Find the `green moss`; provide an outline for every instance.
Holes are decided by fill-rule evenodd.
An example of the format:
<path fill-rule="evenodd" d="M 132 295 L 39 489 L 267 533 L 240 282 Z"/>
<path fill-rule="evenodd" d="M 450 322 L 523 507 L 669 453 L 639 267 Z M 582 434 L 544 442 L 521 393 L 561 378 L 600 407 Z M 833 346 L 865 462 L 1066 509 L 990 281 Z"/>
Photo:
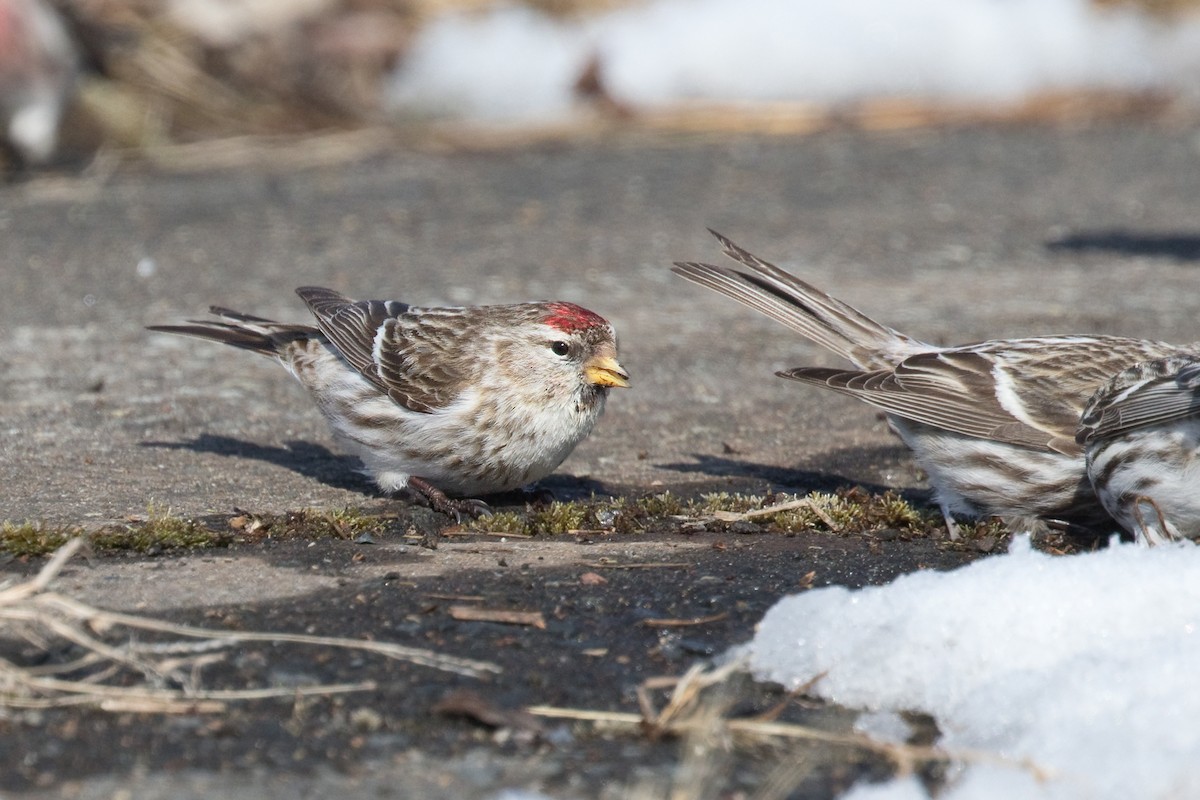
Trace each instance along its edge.
<path fill-rule="evenodd" d="M 469 529 L 500 534 L 523 535 L 528 535 L 527 516 L 517 512 L 507 512 L 501 511 L 489 516 L 473 520 L 468 524 Z"/>
<path fill-rule="evenodd" d="M 918 509 L 894 492 L 889 491 L 879 498 L 876 504 L 877 509 L 876 518 L 879 523 L 887 527 L 911 529 L 915 530 L 940 521 L 940 515 L 934 514 Z"/>
<path fill-rule="evenodd" d="M 178 516 L 152 506 L 146 517 L 119 524 L 110 524 L 88 532 L 76 526 L 52 526 L 40 523 L 20 523 L 6 522 L 0 525 L 0 551 L 23 557 L 44 555 L 52 552 L 74 536 L 85 535 L 95 551 L 152 553 L 166 550 L 226 547 L 238 541 L 256 541 L 266 538 L 320 539 L 324 538 L 353 539 L 364 533 L 385 533 L 392 521 L 388 518 L 366 514 L 354 509 L 317 510 L 309 509 L 277 515 L 239 515 L 225 524 L 218 522 L 210 524 Z"/>
<path fill-rule="evenodd" d="M 669 491 L 659 494 L 648 495 L 637 499 L 633 502 L 634 507 L 642 514 L 658 517 L 683 515 L 689 510 L 681 498 Z"/>
<path fill-rule="evenodd" d="M 765 496 L 719 493 L 705 495 L 691 506 L 691 511 L 701 517 L 707 515 L 716 516 L 719 523 L 732 524 L 729 515 L 740 515 L 760 526 L 773 530 L 790 533 L 808 530 L 830 530 L 835 532 L 860 533 L 891 527 L 909 533 L 919 533 L 941 525 L 941 517 L 935 513 L 914 506 L 893 491 L 878 496 L 856 488 L 833 493 L 813 492 L 806 495 L 774 494 Z M 781 509 L 773 513 L 755 514 L 777 507 Z"/>
<path fill-rule="evenodd" d="M 875 496 L 860 489 L 852 489 L 834 493 L 813 492 L 807 495 L 774 494 L 761 496 L 729 493 L 709 493 L 695 500 L 686 500 L 670 492 L 627 498 L 592 498 L 586 501 L 556 502 L 544 507 L 534 507 L 523 512 L 507 511 L 473 521 L 467 526 L 472 530 L 503 534 L 536 535 L 554 535 L 576 530 L 603 530 L 618 534 L 633 534 L 654 529 L 667 530 L 681 522 L 695 521 L 711 528 L 729 527 L 744 519 L 768 530 L 787 533 L 815 530 L 857 534 L 890 527 L 914 534 L 938 528 L 942 524 L 940 515 L 914 506 L 894 492 Z M 752 513 L 777 507 L 784 507 L 772 513 Z"/>
<path fill-rule="evenodd" d="M 702 495 L 699 503 L 693 503 L 693 509 L 701 514 L 713 514 L 719 512 L 742 513 L 762 508 L 766 505 L 764 497 L 720 492 Z"/>
<path fill-rule="evenodd" d="M 561 535 L 574 531 L 604 532 L 617 535 L 715 530 L 761 531 L 786 534 L 808 531 L 830 532 L 836 535 L 857 535 L 885 529 L 895 530 L 906 536 L 938 535 L 945 531 L 942 518 L 935 508 L 914 505 L 893 491 L 875 495 L 858 487 L 833 493 L 815 492 L 806 495 L 713 493 L 689 500 L 668 491 L 636 497 L 596 498 L 502 511 L 467 523 L 468 530 L 510 535 L 539 536 Z M 223 547 L 240 542 L 256 542 L 265 539 L 355 539 L 367 533 L 390 539 L 404 535 L 411 525 L 406 516 L 374 514 L 350 507 L 334 509 L 305 509 L 279 514 L 240 513 L 232 518 L 214 518 L 203 522 L 172 515 L 167 510 L 150 507 L 145 519 L 101 527 L 86 534 L 97 551 L 157 552 L 164 550 Z M 48 554 L 84 531 L 77 526 L 55 526 L 33 522 L 0 524 L 0 551 L 22 557 Z M 1009 535 L 998 521 L 962 525 L 963 546 L 1000 547 Z M 739 525 L 748 520 L 753 526 Z"/>
<path fill-rule="evenodd" d="M 579 530 L 590 529 L 596 527 L 595 502 L 564 502 L 554 501 L 547 505 L 534 507 L 522 514 L 517 512 L 501 512 L 474 520 L 467 525 L 469 529 L 491 533 L 521 535 L 557 535 Z"/>
<path fill-rule="evenodd" d="M 579 502 L 559 502 L 555 501 L 544 507 L 534 509 L 529 516 L 529 533 L 534 534 L 561 534 L 576 530 L 596 527 L 596 521 L 591 504 Z"/>
<path fill-rule="evenodd" d="M 47 555 L 77 536 L 85 536 L 94 550 L 101 551 L 151 552 L 168 549 L 217 547 L 228 545 L 231 535 L 213 530 L 198 522 L 152 510 L 151 517 L 122 524 L 107 525 L 88 532 L 77 526 L 53 526 L 42 523 L 19 523 L 6 522 L 0 525 L 0 551 L 21 557 Z"/>
<path fill-rule="evenodd" d="M 195 521 L 171 516 L 156 516 L 139 523 L 105 527 L 91 533 L 88 537 L 93 547 L 98 550 L 117 551 L 150 552 L 169 549 L 190 549 L 225 546 L 229 543 L 230 537 L 214 531 Z"/>
<path fill-rule="evenodd" d="M 272 538 L 335 539 L 353 539 L 365 533 L 380 534 L 386 532 L 388 520 L 378 516 L 366 514 L 356 509 L 347 508 L 326 510 L 318 509 L 304 509 L 280 515 L 261 516 L 262 527 Z"/>
<path fill-rule="evenodd" d="M 52 552 L 80 533 L 79 528 L 69 527 L 54 527 L 39 523 L 26 522 L 22 523 L 4 522 L 0 527 L 0 552 L 6 552 L 18 557 L 39 556 Z"/>
<path fill-rule="evenodd" d="M 972 523 L 960 524 L 959 528 L 962 539 L 966 542 L 973 543 L 988 539 L 1002 543 L 1010 541 L 1012 536 L 1011 532 L 1003 522 L 997 519 L 991 519 Z M 1062 542 L 1063 546 L 1078 546 L 1078 542 L 1072 542 L 1064 537 Z"/>

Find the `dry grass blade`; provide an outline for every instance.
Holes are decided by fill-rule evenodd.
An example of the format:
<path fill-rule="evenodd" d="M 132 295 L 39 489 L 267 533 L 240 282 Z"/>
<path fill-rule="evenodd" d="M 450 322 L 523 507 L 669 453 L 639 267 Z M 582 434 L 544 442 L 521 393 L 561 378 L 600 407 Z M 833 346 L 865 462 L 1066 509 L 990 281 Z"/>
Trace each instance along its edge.
<path fill-rule="evenodd" d="M 0 590 L 0 608 L 12 606 L 29 596 L 36 594 L 45 590 L 49 584 L 58 574 L 66 563 L 86 544 L 86 540 L 81 537 L 71 540 L 56 551 L 34 578 L 29 581 L 9 587 Z"/>
<path fill-rule="evenodd" d="M 701 617 L 685 618 L 650 618 L 642 620 L 640 624 L 646 627 L 684 627 L 699 626 L 725 620 L 730 616 L 728 612 L 722 612 L 715 614 Z"/>
<path fill-rule="evenodd" d="M 794 500 L 763 508 L 750 510 L 745 512 L 717 511 L 712 514 L 713 518 L 723 522 L 737 522 L 803 508 L 807 509 L 820 519 L 830 530 L 837 532 L 843 528 L 832 517 L 809 498 L 799 498 Z"/>
<path fill-rule="evenodd" d="M 689 569 L 693 567 L 693 564 L 686 562 L 647 562 L 625 563 L 580 562 L 581 566 L 592 569 Z"/>
<path fill-rule="evenodd" d="M 490 609 L 467 605 L 454 605 L 449 607 L 448 612 L 452 619 L 463 621 L 479 621 L 528 626 L 544 630 L 547 626 L 542 612 L 504 609 Z"/>
<path fill-rule="evenodd" d="M 56 700 L 69 699 L 68 705 L 97 699 L 113 702 L 163 703 L 193 705 L 199 702 L 211 702 L 219 704 L 229 701 L 336 694 L 374 689 L 377 685 L 373 680 L 344 684 L 326 684 L 292 687 L 272 687 L 257 689 L 200 690 L 184 694 L 180 690 L 116 686 L 84 681 L 74 681 L 26 676 L 20 676 L 21 685 L 51 697 L 38 699 L 47 705 L 60 705 Z M 0 664 L 0 675 L 15 669 L 9 664 Z M 20 705 L 21 698 L 14 698 L 12 703 L 6 697 L 3 702 L 9 705 Z"/>
<path fill-rule="evenodd" d="M 57 593 L 46 593 L 38 597 L 39 604 L 71 614 L 93 626 L 115 625 L 144 630 L 205 639 L 211 642 L 225 641 L 229 643 L 250 642 L 291 643 L 359 650 L 471 677 L 482 677 L 487 674 L 497 674 L 502 671 L 499 666 L 491 662 L 448 656 L 425 649 L 390 643 L 345 638 L 275 632 L 253 632 L 219 631 L 191 626 L 174 624 L 140 616 L 100 610 Z M 4 615 L 4 609 L 0 605 L 0 620 Z"/>
<path fill-rule="evenodd" d="M 222 659 L 225 651 L 245 642 L 284 643 L 362 651 L 475 678 L 501 672 L 500 667 L 490 662 L 459 658 L 392 643 L 290 633 L 223 631 L 178 624 L 141 616 L 103 610 L 48 589 L 66 562 L 84 545 L 78 537 L 60 548 L 35 577 L 21 584 L 0 588 L 0 632 L 7 629 L 42 650 L 61 647 L 64 642 L 83 652 L 66 663 L 25 667 L 0 658 L 0 707 L 39 708 L 84 705 L 113 710 L 134 710 L 167 713 L 217 711 L 227 702 L 269 698 L 332 694 L 376 689 L 374 681 L 294 687 L 207 689 L 201 686 L 202 669 Z M 144 633 L 183 638 L 169 641 L 113 641 L 117 632 L 129 634 Z"/>
<path fill-rule="evenodd" d="M 144 153 L 158 168 L 173 172 L 195 172 L 222 169 L 233 169 L 253 164 L 278 169 L 301 169 L 340 164 L 374 155 L 394 147 L 397 139 L 393 132 L 383 128 L 361 128 L 356 130 L 298 135 L 256 136 L 252 135 L 220 138 L 216 140 L 181 144 L 160 144 Z"/>
<path fill-rule="evenodd" d="M 641 729 L 654 736 L 668 735 L 692 738 L 701 734 L 708 741 L 719 734 L 706 730 L 714 725 L 720 728 L 719 735 L 760 740 L 795 741 L 811 741 L 856 748 L 877 754 L 891 761 L 902 775 L 909 773 L 922 764 L 943 762 L 996 764 L 1026 770 L 1040 780 L 1048 777 L 1047 771 L 1029 759 L 1014 759 L 990 752 L 967 750 L 951 750 L 935 747 L 882 741 L 860 733 L 842 733 L 764 718 L 725 718 L 724 713 L 732 703 L 726 682 L 745 667 L 737 660 L 713 669 L 707 669 L 702 665 L 693 666 L 680 678 L 649 678 L 637 691 L 642 714 L 535 706 L 526 709 L 532 714 L 550 718 L 568 719 Z M 651 690 L 669 688 L 673 690 L 662 710 L 656 711 L 650 699 Z M 715 694 L 705 692 L 715 687 Z"/>

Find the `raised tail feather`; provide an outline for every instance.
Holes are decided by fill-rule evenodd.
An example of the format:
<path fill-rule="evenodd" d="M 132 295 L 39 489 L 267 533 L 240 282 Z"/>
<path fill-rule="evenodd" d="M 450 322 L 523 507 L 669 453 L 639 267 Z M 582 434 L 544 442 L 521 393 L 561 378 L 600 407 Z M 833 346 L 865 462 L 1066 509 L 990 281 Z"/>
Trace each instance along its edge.
<path fill-rule="evenodd" d="M 214 305 L 209 311 L 223 320 L 188 320 L 187 324 L 146 326 L 148 330 L 187 336 L 214 341 L 273 357 L 279 354 L 281 345 L 319 333 L 315 327 L 304 325 L 280 323 L 264 318 L 246 314 Z"/>
<path fill-rule="evenodd" d="M 864 369 L 893 366 L 914 353 L 937 349 L 872 320 L 856 309 L 745 250 L 717 232 L 710 230 L 722 246 L 724 253 L 746 268 L 726 267 L 696 262 L 677 262 L 672 270 L 686 279 L 725 295 L 775 320 Z"/>

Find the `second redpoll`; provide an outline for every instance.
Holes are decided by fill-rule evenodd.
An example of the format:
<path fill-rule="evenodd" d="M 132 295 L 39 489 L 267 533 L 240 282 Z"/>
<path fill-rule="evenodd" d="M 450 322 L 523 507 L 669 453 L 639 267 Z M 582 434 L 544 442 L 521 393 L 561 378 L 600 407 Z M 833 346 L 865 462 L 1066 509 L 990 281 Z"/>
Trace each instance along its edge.
<path fill-rule="evenodd" d="M 953 536 L 956 530 L 951 515 L 973 518 L 999 515 L 1014 529 L 1031 530 L 1048 524 L 1102 534 L 1115 530 L 1115 522 L 1097 498 L 1088 477 L 1083 450 L 1075 437 L 1081 413 L 1096 389 L 1117 372 L 1139 362 L 1184 354 L 1200 354 L 1200 348 L 1111 336 L 1067 335 L 992 341 L 944 348 L 916 340 L 885 326 L 716 234 L 726 254 L 739 263 L 733 268 L 690 262 L 677 263 L 675 271 L 689 280 L 718 291 L 770 317 L 855 364 L 855 369 L 797 368 L 777 373 L 782 377 L 829 388 L 881 408 L 926 473 Z"/>

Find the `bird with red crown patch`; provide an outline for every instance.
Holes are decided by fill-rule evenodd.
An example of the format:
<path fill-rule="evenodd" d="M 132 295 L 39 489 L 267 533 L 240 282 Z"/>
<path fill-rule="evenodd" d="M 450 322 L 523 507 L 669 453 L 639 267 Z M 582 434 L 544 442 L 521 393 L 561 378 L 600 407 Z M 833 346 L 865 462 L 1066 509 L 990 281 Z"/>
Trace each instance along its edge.
<path fill-rule="evenodd" d="M 602 316 L 572 303 L 552 302 L 466 307 L 416 307 L 397 301 L 354 301 L 330 289 L 303 287 L 297 290 L 316 320 L 316 326 L 280 323 L 214 306 L 211 311 L 221 319 L 150 327 L 154 330 L 213 340 L 276 358 L 308 390 L 339 440 L 362 460 L 365 472 L 387 493 L 407 488 L 424 496 L 435 509 L 456 515 L 488 513 L 486 504 L 475 497 L 522 488 L 550 474 L 591 431 L 604 407 L 609 387 L 628 387 L 628 375 L 618 360 L 615 330 Z"/>

